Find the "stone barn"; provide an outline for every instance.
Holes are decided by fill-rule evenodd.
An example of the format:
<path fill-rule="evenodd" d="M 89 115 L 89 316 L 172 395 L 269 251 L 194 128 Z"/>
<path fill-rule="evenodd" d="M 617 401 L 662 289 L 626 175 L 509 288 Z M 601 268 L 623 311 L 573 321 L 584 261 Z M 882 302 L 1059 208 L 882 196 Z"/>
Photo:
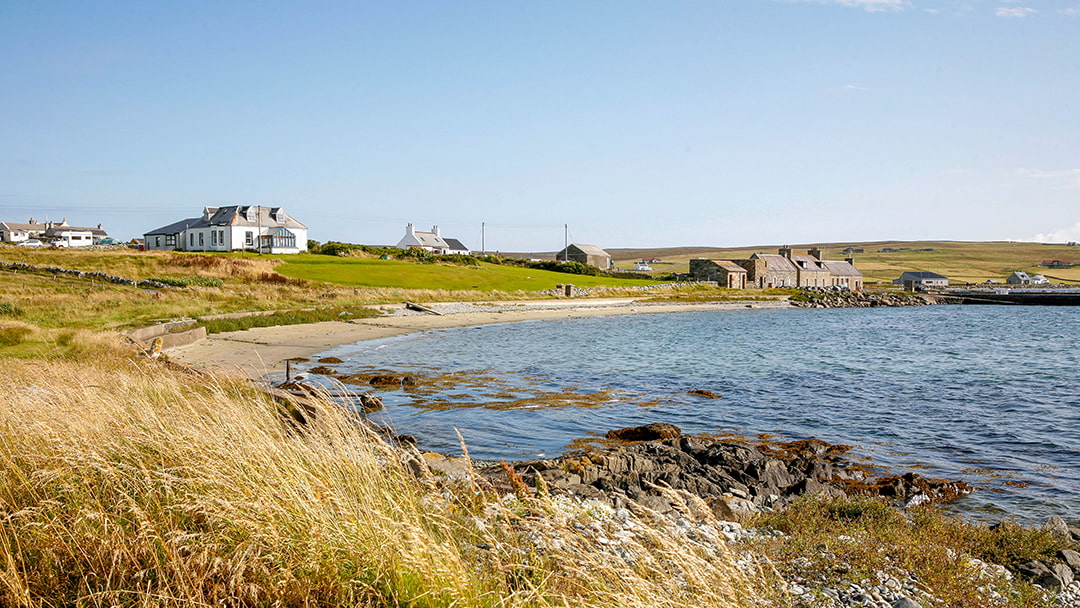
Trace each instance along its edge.
<path fill-rule="evenodd" d="M 745 289 L 747 285 L 747 270 L 733 261 L 725 260 L 699 259 L 690 260 L 690 273 L 695 281 L 712 281 L 723 287 L 738 289 Z"/>
<path fill-rule="evenodd" d="M 612 266 L 611 256 L 604 250 L 594 245 L 580 244 L 571 244 L 556 254 L 556 261 L 563 262 L 572 261 L 596 267 L 602 270 L 609 270 Z"/>

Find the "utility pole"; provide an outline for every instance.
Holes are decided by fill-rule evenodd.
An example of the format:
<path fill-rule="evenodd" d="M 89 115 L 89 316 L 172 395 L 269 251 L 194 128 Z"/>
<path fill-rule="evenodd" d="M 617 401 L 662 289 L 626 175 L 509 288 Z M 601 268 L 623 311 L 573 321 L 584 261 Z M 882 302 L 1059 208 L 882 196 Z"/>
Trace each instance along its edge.
<path fill-rule="evenodd" d="M 564 224 L 564 239 L 563 260 L 564 262 L 568 261 L 568 224 Z"/>
<path fill-rule="evenodd" d="M 485 231 L 486 224 L 487 223 L 483 222 L 482 223 L 482 230 L 481 234 L 482 240 L 482 254 L 486 255 Z"/>

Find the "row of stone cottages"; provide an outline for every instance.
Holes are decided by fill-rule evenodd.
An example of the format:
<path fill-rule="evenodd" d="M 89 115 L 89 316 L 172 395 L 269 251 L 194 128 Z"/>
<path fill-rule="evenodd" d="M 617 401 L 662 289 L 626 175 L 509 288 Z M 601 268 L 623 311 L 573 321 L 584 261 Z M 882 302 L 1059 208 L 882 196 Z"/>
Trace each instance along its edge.
<path fill-rule="evenodd" d="M 835 287 L 858 291 L 863 289 L 863 275 L 854 265 L 853 259 L 849 258 L 843 261 L 824 260 L 820 248 L 809 249 L 806 255 L 796 254 L 787 246 L 779 249 L 778 254 L 753 254 L 749 259 L 735 260 L 691 259 L 690 264 L 690 273 L 693 280 L 715 282 L 721 286 L 740 289 L 750 288 L 764 288 Z"/>

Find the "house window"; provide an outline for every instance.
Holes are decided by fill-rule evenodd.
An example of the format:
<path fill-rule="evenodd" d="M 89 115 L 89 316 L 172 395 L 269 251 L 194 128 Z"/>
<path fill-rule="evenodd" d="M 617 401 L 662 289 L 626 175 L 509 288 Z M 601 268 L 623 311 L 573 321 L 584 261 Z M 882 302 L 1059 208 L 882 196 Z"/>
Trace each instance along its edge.
<path fill-rule="evenodd" d="M 159 236 L 155 237 L 155 248 L 160 248 L 161 246 L 161 238 L 162 237 Z"/>
<path fill-rule="evenodd" d="M 188 236 L 188 244 L 189 248 L 194 246 L 194 233 L 189 233 Z"/>
<path fill-rule="evenodd" d="M 198 237 L 199 244 L 200 248 L 205 246 L 204 233 L 199 232 Z"/>
<path fill-rule="evenodd" d="M 252 231 L 246 231 L 245 236 L 245 247 L 249 247 L 253 246 L 254 242 L 254 235 Z"/>
<path fill-rule="evenodd" d="M 175 247 L 177 239 L 176 235 L 166 235 L 165 242 L 166 246 L 170 246 Z"/>
<path fill-rule="evenodd" d="M 224 247 L 226 244 L 225 236 L 225 232 L 223 229 L 218 231 L 218 236 L 219 244 Z"/>
<path fill-rule="evenodd" d="M 218 236 L 216 231 L 211 231 L 211 246 L 217 246 L 217 236 Z"/>

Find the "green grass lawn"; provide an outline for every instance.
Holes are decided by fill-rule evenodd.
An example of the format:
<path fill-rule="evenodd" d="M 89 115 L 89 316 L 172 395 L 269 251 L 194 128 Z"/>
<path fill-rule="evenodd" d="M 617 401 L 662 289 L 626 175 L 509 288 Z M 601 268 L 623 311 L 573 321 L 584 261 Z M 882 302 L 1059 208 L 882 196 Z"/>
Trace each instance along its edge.
<path fill-rule="evenodd" d="M 281 274 L 290 277 L 354 287 L 388 287 L 408 289 L 471 290 L 490 292 L 538 291 L 552 289 L 558 284 L 569 283 L 579 287 L 620 287 L 652 284 L 658 281 L 585 276 L 509 266 L 492 265 L 484 263 L 476 267 L 451 266 L 436 264 L 423 264 L 407 261 L 341 257 L 307 254 L 280 257 L 284 264 L 275 269 Z"/>

